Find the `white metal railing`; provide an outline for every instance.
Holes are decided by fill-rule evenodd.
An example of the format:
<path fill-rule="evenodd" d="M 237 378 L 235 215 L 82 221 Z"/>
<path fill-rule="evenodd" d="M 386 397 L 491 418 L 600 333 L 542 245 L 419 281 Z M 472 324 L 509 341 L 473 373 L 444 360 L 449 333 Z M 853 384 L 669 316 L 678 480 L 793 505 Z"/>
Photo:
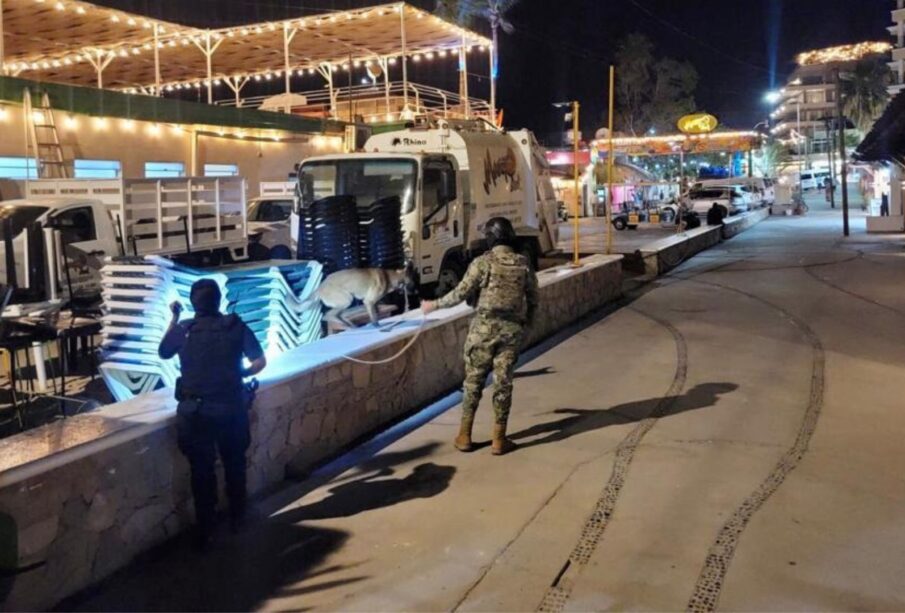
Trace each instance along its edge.
<path fill-rule="evenodd" d="M 352 86 L 292 93 L 305 97 L 304 104 L 292 104 L 289 111 L 294 114 L 331 118 L 344 120 L 360 118 L 367 123 L 413 119 L 420 116 L 448 119 L 481 118 L 492 119 L 489 102 L 476 98 L 466 98 L 456 93 L 421 84 L 396 82 Z M 238 99 L 217 100 L 216 105 L 246 108 L 259 108 L 269 96 L 255 96 Z"/>

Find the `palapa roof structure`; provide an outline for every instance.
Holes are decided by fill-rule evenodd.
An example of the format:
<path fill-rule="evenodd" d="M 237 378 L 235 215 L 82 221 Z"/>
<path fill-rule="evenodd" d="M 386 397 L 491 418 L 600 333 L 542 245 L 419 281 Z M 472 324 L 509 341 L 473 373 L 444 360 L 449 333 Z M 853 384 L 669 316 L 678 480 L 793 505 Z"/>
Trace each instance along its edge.
<path fill-rule="evenodd" d="M 294 19 L 207 30 L 166 22 L 73 0 L 0 0 L 2 10 L 0 59 L 6 74 L 23 78 L 131 91 L 158 91 L 205 85 L 208 80 L 225 81 L 232 87 L 248 79 L 329 70 L 376 61 L 383 62 L 405 56 L 418 59 L 492 45 L 487 38 L 404 3 L 397 3 Z"/>

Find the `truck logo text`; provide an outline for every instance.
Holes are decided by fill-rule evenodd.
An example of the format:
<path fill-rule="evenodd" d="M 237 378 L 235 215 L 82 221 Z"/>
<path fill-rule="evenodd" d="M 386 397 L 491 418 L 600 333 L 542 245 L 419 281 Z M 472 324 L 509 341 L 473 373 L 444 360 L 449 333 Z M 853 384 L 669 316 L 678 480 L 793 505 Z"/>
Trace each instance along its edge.
<path fill-rule="evenodd" d="M 405 138 L 394 138 L 392 142 L 392 146 L 425 146 L 428 144 L 427 140 L 407 138 Z"/>

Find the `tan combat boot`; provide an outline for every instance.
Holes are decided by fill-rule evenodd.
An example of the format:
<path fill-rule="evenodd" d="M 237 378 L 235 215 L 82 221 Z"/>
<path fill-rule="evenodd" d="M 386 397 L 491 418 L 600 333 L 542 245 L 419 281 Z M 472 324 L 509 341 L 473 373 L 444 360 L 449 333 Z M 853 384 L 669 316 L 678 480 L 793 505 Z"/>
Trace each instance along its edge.
<path fill-rule="evenodd" d="M 474 419 L 474 415 L 468 415 L 463 413 L 459 434 L 455 440 L 454 443 L 455 448 L 462 452 L 467 453 L 473 451 L 472 434 Z"/>
<path fill-rule="evenodd" d="M 507 428 L 506 424 L 494 424 L 491 450 L 493 455 L 498 456 L 504 455 L 514 450 L 517 446 L 511 439 L 507 438 L 506 433 Z"/>

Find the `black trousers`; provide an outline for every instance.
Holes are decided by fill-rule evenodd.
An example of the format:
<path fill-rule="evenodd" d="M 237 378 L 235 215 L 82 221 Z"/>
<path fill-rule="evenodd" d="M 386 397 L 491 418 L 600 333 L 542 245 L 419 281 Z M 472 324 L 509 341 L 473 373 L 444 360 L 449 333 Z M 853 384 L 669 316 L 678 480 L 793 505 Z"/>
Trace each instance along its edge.
<path fill-rule="evenodd" d="M 250 444 L 250 430 L 247 410 L 243 408 L 229 411 L 222 415 L 213 416 L 198 414 L 178 417 L 178 446 L 190 463 L 192 490 L 197 522 L 202 531 L 210 532 L 214 527 L 218 490 L 215 465 L 218 452 L 224 470 L 230 515 L 233 519 L 241 519 L 245 512 L 246 500 L 246 452 Z"/>

